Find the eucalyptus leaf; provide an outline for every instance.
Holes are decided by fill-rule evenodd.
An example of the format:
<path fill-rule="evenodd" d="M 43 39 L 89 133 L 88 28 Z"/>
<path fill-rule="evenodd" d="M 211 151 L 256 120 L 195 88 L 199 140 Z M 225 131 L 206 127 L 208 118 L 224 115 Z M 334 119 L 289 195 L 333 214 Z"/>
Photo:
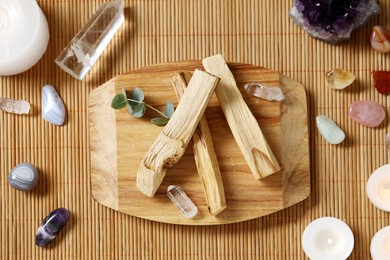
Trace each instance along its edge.
<path fill-rule="evenodd" d="M 132 112 L 131 114 L 135 117 L 137 118 L 141 118 L 145 113 L 146 111 L 146 107 L 144 102 L 142 102 L 142 103 L 135 106 L 131 106 Z"/>
<path fill-rule="evenodd" d="M 156 118 L 152 118 L 151 121 L 154 125 L 159 126 L 164 126 L 168 123 L 169 119 L 170 118 L 158 117 L 154 117 Z"/>
<path fill-rule="evenodd" d="M 135 100 L 140 101 L 140 102 L 144 101 L 144 94 L 142 90 L 138 87 L 136 87 L 130 95 L 129 98 Z"/>
<path fill-rule="evenodd" d="M 164 114 L 169 118 L 171 118 L 174 112 L 174 106 L 172 102 L 170 101 L 168 101 L 165 106 L 165 110 Z"/>
<path fill-rule="evenodd" d="M 124 108 L 127 104 L 127 102 L 126 97 L 122 94 L 117 94 L 113 99 L 111 103 L 111 107 L 115 109 L 120 109 Z"/>

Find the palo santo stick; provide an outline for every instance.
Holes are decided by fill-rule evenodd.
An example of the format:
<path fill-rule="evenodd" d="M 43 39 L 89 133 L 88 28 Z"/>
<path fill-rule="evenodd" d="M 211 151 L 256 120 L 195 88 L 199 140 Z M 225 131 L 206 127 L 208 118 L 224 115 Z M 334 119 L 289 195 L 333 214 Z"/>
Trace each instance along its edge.
<path fill-rule="evenodd" d="M 217 55 L 206 58 L 202 61 L 204 68 L 211 74 L 215 75 L 221 79 L 215 91 L 220 104 L 227 121 L 235 139 L 253 175 L 259 179 L 280 171 L 280 167 L 267 142 L 256 120 L 244 100 L 237 86 L 233 75 L 221 55 Z"/>
<path fill-rule="evenodd" d="M 182 156 L 200 120 L 219 81 L 218 78 L 205 72 L 196 69 L 187 89 L 177 107 L 175 112 L 143 159 L 137 173 L 137 189 L 149 197 L 153 197 L 161 183 L 166 173 L 167 168 L 172 167 Z"/>
<path fill-rule="evenodd" d="M 210 214 L 214 216 L 223 211 L 226 207 L 226 201 L 222 179 L 210 132 L 205 114 L 201 119 L 192 137 L 195 162 L 197 169 L 202 181 Z M 172 79 L 172 84 L 178 100 L 180 100 L 187 86 L 187 83 L 182 74 L 176 74 Z M 186 75 L 186 79 L 190 77 L 190 75 Z"/>

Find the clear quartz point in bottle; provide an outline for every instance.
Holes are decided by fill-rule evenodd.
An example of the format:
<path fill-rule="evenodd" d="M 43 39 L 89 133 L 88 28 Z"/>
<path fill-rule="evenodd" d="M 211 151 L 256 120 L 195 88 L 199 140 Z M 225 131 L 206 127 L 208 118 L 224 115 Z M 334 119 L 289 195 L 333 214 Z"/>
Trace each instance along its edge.
<path fill-rule="evenodd" d="M 123 22 L 124 20 L 123 4 L 122 0 L 116 0 L 102 5 L 78 33 L 74 37 L 60 55 L 57 57 L 56 62 L 62 69 L 77 79 L 82 80 L 101 54 Z"/>
<path fill-rule="evenodd" d="M 174 204 L 186 218 L 192 218 L 197 215 L 198 211 L 197 207 L 195 205 L 189 198 L 180 186 L 170 185 L 167 189 L 167 194 L 170 199 Z"/>

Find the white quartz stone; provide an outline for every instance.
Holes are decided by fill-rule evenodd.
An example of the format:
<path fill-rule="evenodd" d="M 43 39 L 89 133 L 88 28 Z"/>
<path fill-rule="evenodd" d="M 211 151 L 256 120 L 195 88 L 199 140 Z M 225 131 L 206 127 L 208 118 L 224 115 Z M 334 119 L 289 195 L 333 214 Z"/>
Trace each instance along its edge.
<path fill-rule="evenodd" d="M 260 98 L 270 101 L 281 101 L 285 99 L 285 96 L 280 88 L 271 86 L 268 86 L 264 84 L 256 82 L 251 82 L 253 83 L 247 83 L 244 87 L 247 93 Z"/>
<path fill-rule="evenodd" d="M 343 131 L 334 121 L 327 117 L 322 115 L 318 115 L 316 118 L 317 127 L 320 133 L 324 138 L 326 141 L 332 144 L 338 144 L 342 142 L 345 138 L 345 134 Z"/>
<path fill-rule="evenodd" d="M 11 99 L 5 98 L 0 97 L 0 109 L 7 112 L 11 113 L 20 114 L 28 114 L 30 110 L 30 106 L 29 102 L 22 100 Z"/>
<path fill-rule="evenodd" d="M 167 189 L 167 194 L 170 199 L 174 204 L 186 218 L 191 218 L 197 215 L 198 211 L 198 210 L 194 203 L 190 200 L 186 194 L 182 189 L 180 186 L 170 185 Z"/>
<path fill-rule="evenodd" d="M 45 85 L 42 90 L 42 117 L 47 121 L 55 125 L 63 125 L 65 118 L 66 113 L 64 104 L 54 87 L 50 85 Z"/>

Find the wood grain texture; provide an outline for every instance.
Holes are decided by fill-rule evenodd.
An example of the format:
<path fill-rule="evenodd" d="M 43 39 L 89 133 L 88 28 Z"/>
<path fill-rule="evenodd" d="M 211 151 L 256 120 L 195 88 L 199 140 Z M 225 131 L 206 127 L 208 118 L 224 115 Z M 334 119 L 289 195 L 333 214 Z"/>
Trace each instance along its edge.
<path fill-rule="evenodd" d="M 50 40 L 47 51 L 41 60 L 27 72 L 11 77 L 0 77 L 0 96 L 8 98 L 25 99 L 33 105 L 29 116 L 17 116 L 0 112 L 0 253 L 0 259 L 215 259 L 307 260 L 300 243 L 303 230 L 314 219 L 325 216 L 339 217 L 350 226 L 355 236 L 355 245 L 350 260 L 370 259 L 370 241 L 378 230 L 390 224 L 389 214 L 376 209 L 369 201 L 365 191 L 366 181 L 375 169 L 389 162 L 389 154 L 384 147 L 384 135 L 389 132 L 389 97 L 380 94 L 375 90 L 370 72 L 374 70 L 390 70 L 390 56 L 378 53 L 371 49 L 368 39 L 371 27 L 378 24 L 390 27 L 390 1 L 377 0 L 382 9 L 380 15 L 354 33 L 349 41 L 335 47 L 311 38 L 287 17 L 293 1 L 222 0 L 206 1 L 180 0 L 124 0 L 126 21 L 85 79 L 80 82 L 67 75 L 53 61 L 98 7 L 107 0 L 37 0 L 48 20 L 50 28 Z M 304 201 L 286 209 L 264 217 L 234 224 L 213 226 L 183 226 L 153 222 L 117 212 L 97 203 L 92 196 L 88 117 L 88 96 L 90 92 L 119 74 L 155 64 L 185 60 L 199 60 L 221 52 L 226 60 L 267 67 L 301 83 L 307 92 L 310 133 L 311 195 Z M 72 213 L 71 221 L 47 249 L 40 249 L 34 245 L 34 235 L 41 220 L 56 207 L 67 207 Z M 41 87 L 48 83 L 55 85 L 68 111 L 67 123 L 62 127 L 54 127 L 41 118 Z M 378 128 L 370 129 L 352 122 L 347 112 L 350 103 L 357 100 L 375 100 L 385 108 L 387 118 Z M 28 193 L 15 191 L 8 185 L 7 174 L 19 162 L 30 162 L 40 170 L 41 178 L 36 188 Z M 346 140 L 339 146 L 328 145 L 315 128 L 315 116 L 321 113 L 333 119 L 346 132 Z M 326 86 L 325 73 L 333 68 L 344 68 L 354 73 L 358 79 L 353 85 L 342 91 L 329 90 Z"/>
<path fill-rule="evenodd" d="M 203 115 L 192 137 L 192 143 L 196 168 L 201 179 L 208 207 L 209 213 L 214 216 L 223 211 L 226 207 L 226 199 L 221 174 L 217 157 L 215 153 L 213 142 L 206 116 Z M 189 82 L 191 78 L 191 74 L 188 73 L 184 74 L 180 73 L 173 76 L 172 79 L 172 86 L 178 100 L 180 100 L 187 87 L 187 77 Z"/>
<path fill-rule="evenodd" d="M 257 81 L 283 88 L 279 73 L 267 69 L 245 64 L 229 64 L 239 88 L 255 118 L 264 125 L 264 134 L 284 167 L 282 171 L 261 181 L 255 180 L 230 131 L 218 101 L 215 96 L 210 102 L 205 114 L 208 118 L 216 155 L 219 162 L 224 185 L 227 205 L 226 209 L 215 217 L 209 214 L 207 202 L 204 195 L 202 182 L 198 175 L 192 152 L 187 150 L 184 156 L 174 167 L 170 168 L 153 198 L 145 197 L 136 187 L 137 169 L 131 166 L 140 164 L 151 143 L 166 130 L 155 127 L 146 118 L 140 119 L 132 118 L 125 109 L 118 111 L 116 115 L 117 154 L 112 159 L 118 167 L 118 172 L 100 170 L 91 172 L 92 175 L 113 175 L 118 176 L 117 186 L 111 188 L 119 190 L 118 203 L 120 212 L 152 220 L 176 224 L 201 225 L 232 223 L 263 216 L 283 209 L 285 205 L 298 203 L 308 196 L 310 191 L 310 170 L 307 132 L 307 112 L 304 88 L 290 79 L 286 92 L 290 99 L 282 108 L 282 103 L 265 101 L 249 95 L 242 89 L 245 83 Z M 161 108 L 169 100 L 176 100 L 176 95 L 171 85 L 172 76 L 180 72 L 189 72 L 202 67 L 199 61 L 157 65 L 133 71 L 115 78 L 116 85 L 106 85 L 111 91 L 114 87 L 119 94 L 121 85 L 130 90 L 137 86 L 144 90 L 146 102 Z M 168 185 L 180 185 L 198 208 L 199 214 L 191 219 L 184 218 L 165 195 Z M 303 118 L 299 124 L 289 121 L 295 117 Z M 289 144 L 288 149 L 283 149 L 282 137 Z M 94 115 L 94 108 L 90 108 L 90 118 L 99 118 Z M 95 165 L 100 159 L 92 157 L 91 165 Z M 106 187 L 102 182 L 94 187 L 103 187 L 106 194 Z M 297 163 L 284 165 L 283 159 Z M 290 125 L 294 124 L 295 132 L 291 132 Z M 103 100 L 107 99 L 105 93 L 101 92 Z M 97 96 L 93 91 L 92 98 L 96 100 Z M 300 102 L 290 102 L 298 97 Z M 288 185 L 289 181 L 294 181 L 294 185 Z M 102 143 L 99 148 L 106 150 Z M 93 177 L 92 181 L 102 179 Z M 107 106 L 100 110 L 111 109 Z M 289 201 L 285 202 L 285 193 Z M 98 120 L 105 122 L 105 117 Z M 183 105 L 183 98 L 179 104 Z"/>
<path fill-rule="evenodd" d="M 92 92 L 89 97 L 89 110 L 94 112 L 89 114 L 89 118 L 90 146 L 91 160 L 95 162 L 91 166 L 91 172 L 96 172 L 97 174 L 92 175 L 92 196 L 103 205 L 118 210 L 118 202 L 117 175 L 108 174 L 117 172 L 117 166 L 116 127 L 116 120 L 115 110 L 106 108 L 111 107 L 111 102 L 115 94 L 115 81 L 111 80 L 106 83 Z"/>
<path fill-rule="evenodd" d="M 203 71 L 195 69 L 193 76 L 190 81 L 187 89 L 177 106 L 175 111 L 170 119 L 147 152 L 140 164 L 138 169 L 136 182 L 138 190 L 149 197 L 153 197 L 164 178 L 167 170 L 176 164 L 183 155 L 208 105 L 210 99 L 219 81 L 218 78 Z M 123 138 L 122 142 L 128 141 Z M 152 75 L 156 77 L 159 75 Z M 131 85 L 131 78 L 129 82 Z"/>
<path fill-rule="evenodd" d="M 219 54 L 203 59 L 202 64 L 209 73 L 215 75 L 221 79 L 217 87 L 215 92 L 225 117 L 236 141 L 253 175 L 257 179 L 261 179 L 277 172 L 280 171 L 280 166 L 260 128 L 258 123 L 242 97 L 236 83 L 235 79 L 222 56 Z"/>

